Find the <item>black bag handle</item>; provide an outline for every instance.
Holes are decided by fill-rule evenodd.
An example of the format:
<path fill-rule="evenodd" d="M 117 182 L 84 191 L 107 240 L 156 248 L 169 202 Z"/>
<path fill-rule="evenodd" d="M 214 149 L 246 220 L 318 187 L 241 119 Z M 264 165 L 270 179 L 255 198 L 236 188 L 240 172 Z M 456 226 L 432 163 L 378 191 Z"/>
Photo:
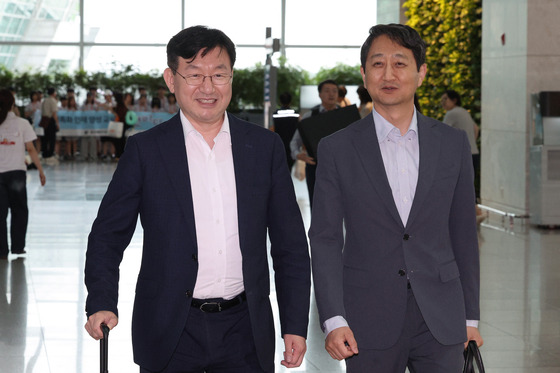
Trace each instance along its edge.
<path fill-rule="evenodd" d="M 100 369 L 101 373 L 108 373 L 108 344 L 109 328 L 105 323 L 101 324 L 101 328 L 103 333 L 103 337 L 100 341 Z"/>
<path fill-rule="evenodd" d="M 484 365 L 482 359 L 479 349 L 477 345 L 476 341 L 471 340 L 468 344 L 467 348 L 464 352 L 464 356 L 465 360 L 463 369 L 463 373 L 476 373 L 476 372 L 474 363 L 478 369 L 478 373 L 485 373 Z"/>

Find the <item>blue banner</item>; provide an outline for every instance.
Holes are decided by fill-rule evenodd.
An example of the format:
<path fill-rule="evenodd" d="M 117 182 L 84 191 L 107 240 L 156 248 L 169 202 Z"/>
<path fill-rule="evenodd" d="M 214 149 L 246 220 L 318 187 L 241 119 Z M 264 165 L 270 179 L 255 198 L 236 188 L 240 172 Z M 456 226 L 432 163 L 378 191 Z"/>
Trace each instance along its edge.
<path fill-rule="evenodd" d="M 108 111 L 76 111 L 60 110 L 57 112 L 60 125 L 60 130 L 56 136 L 106 136 L 109 123 L 115 119 L 115 115 Z M 162 112 L 137 112 L 136 115 L 138 119 L 137 123 L 132 128 L 127 131 L 127 136 L 136 133 L 147 130 L 171 118 L 174 114 Z M 38 136 L 43 134 L 42 128 L 38 127 L 41 117 L 40 111 L 37 109 L 34 119 L 34 126 Z"/>

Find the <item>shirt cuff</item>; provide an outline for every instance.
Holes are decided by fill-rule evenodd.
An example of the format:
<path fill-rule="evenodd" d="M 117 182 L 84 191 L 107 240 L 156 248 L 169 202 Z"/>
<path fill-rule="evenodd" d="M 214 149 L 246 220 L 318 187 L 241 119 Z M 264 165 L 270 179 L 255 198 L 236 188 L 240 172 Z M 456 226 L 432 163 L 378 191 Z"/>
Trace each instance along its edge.
<path fill-rule="evenodd" d="M 344 317 L 340 316 L 335 316 L 333 317 L 328 319 L 324 322 L 322 326 L 323 332 L 327 335 L 335 329 L 342 327 L 348 327 L 348 324 Z"/>
<path fill-rule="evenodd" d="M 473 327 L 478 328 L 479 320 L 467 320 L 466 323 L 467 327 Z"/>

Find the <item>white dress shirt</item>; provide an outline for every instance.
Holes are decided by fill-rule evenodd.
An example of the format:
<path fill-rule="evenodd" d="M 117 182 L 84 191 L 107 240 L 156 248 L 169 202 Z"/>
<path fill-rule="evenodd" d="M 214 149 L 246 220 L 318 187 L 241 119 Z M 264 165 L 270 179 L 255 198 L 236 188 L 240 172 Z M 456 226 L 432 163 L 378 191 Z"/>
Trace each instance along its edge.
<path fill-rule="evenodd" d="M 410 124 L 408 130 L 405 135 L 401 135 L 401 131 L 376 112 L 374 107 L 373 116 L 380 149 L 386 173 L 396 206 L 404 226 L 406 225 L 415 193 L 418 177 L 419 156 L 418 133 L 416 110 L 415 110 Z"/>
<path fill-rule="evenodd" d="M 193 203 L 197 239 L 199 267 L 193 296 L 200 299 L 217 298 L 231 299 L 243 291 L 242 256 L 240 248 L 237 212 L 237 197 L 230 131 L 227 114 L 224 115 L 224 120 L 221 130 L 214 139 L 214 145 L 211 149 L 202 136 L 181 112 L 180 116 L 184 132 Z"/>

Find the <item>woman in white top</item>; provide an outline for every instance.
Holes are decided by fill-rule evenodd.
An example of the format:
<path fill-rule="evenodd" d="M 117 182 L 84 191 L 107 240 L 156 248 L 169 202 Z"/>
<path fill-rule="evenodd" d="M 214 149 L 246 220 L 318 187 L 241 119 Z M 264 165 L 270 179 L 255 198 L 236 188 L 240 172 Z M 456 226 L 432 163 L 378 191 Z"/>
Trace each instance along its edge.
<path fill-rule="evenodd" d="M 39 172 L 41 185 L 45 185 L 46 179 L 38 155 L 33 143 L 36 138 L 35 132 L 27 120 L 18 117 L 11 111 L 15 103 L 10 91 L 3 89 L 0 93 L 0 259 L 6 260 L 9 252 L 8 243 L 7 222 L 8 210 L 11 214 L 11 226 L 10 230 L 12 254 L 25 254 L 25 241 L 28 219 L 26 184 L 26 174 L 25 151 L 26 149 Z"/>

